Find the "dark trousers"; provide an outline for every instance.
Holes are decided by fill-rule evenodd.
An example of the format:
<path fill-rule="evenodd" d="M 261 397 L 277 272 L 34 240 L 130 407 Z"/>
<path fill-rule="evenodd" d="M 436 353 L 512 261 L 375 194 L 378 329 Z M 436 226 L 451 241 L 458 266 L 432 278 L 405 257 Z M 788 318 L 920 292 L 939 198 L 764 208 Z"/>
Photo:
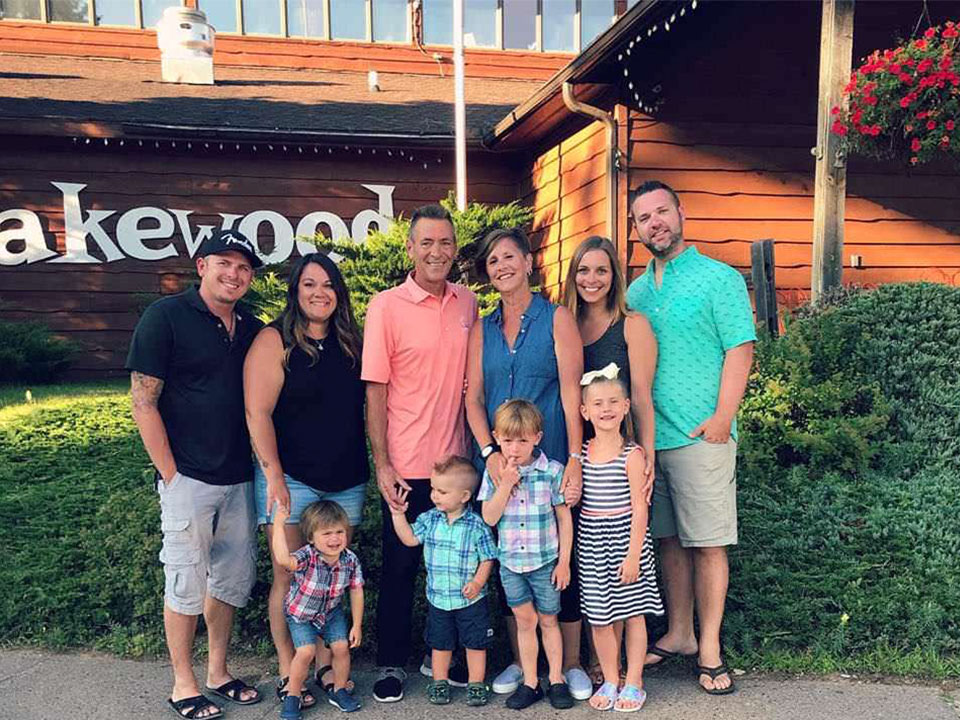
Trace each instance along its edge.
<path fill-rule="evenodd" d="M 389 506 L 381 498 L 382 521 L 382 561 L 377 610 L 377 666 L 404 667 L 408 661 L 412 643 L 412 617 L 415 581 L 423 556 L 421 546 L 411 548 L 404 545 L 394 531 Z M 428 479 L 412 479 L 407 481 L 412 488 L 407 498 L 409 506 L 405 515 L 411 525 L 419 515 L 433 507 L 430 497 L 430 483 Z"/>

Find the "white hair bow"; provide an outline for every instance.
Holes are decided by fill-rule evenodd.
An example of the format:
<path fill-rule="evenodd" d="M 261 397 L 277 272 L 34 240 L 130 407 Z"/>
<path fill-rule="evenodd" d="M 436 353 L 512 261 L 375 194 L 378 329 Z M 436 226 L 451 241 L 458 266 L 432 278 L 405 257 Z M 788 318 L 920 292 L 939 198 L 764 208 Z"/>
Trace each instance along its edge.
<path fill-rule="evenodd" d="M 613 380 L 618 379 L 620 370 L 616 363 L 612 362 L 599 370 L 587 372 L 583 375 L 580 382 L 581 386 L 586 386 L 598 379 Z"/>

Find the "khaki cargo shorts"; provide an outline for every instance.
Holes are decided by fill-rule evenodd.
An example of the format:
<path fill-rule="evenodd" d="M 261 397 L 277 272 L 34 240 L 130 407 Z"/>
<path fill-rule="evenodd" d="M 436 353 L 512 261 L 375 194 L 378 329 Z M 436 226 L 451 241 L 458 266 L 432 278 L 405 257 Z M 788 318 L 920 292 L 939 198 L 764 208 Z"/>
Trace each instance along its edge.
<path fill-rule="evenodd" d="M 163 539 L 160 559 L 163 564 L 165 577 L 164 603 L 175 612 L 186 615 L 198 615 L 203 613 L 204 598 L 207 594 L 234 607 L 243 607 L 247 602 L 256 578 L 255 514 L 253 500 L 253 482 L 224 486 L 211 485 L 177 472 L 168 485 L 157 479 L 160 502 Z"/>
<path fill-rule="evenodd" d="M 737 544 L 736 463 L 737 443 L 731 438 L 726 444 L 716 444 L 700 441 L 690 445 L 656 452 L 656 474 L 651 511 L 650 530 L 654 538 L 677 536 L 681 547 L 717 547 Z"/>

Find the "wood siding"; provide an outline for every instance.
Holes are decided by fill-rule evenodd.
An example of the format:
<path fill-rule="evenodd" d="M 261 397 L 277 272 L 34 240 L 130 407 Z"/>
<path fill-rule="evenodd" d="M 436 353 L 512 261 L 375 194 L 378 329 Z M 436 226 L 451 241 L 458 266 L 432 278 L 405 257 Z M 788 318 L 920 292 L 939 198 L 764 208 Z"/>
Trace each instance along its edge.
<path fill-rule="evenodd" d="M 377 155 L 344 152 L 331 160 L 294 160 L 277 153 L 261 157 L 212 154 L 202 157 L 164 153 L 65 150 L 61 148 L 20 149 L 0 144 L 0 212 L 20 207 L 40 214 L 48 247 L 64 251 L 63 196 L 51 181 L 86 184 L 80 196 L 84 219 L 92 209 L 117 211 L 101 225 L 115 241 L 117 220 L 124 211 L 139 206 L 192 210 L 189 220 L 193 234 L 202 223 L 221 227 L 220 213 L 244 215 L 255 210 L 272 210 L 287 218 L 295 229 L 301 217 L 312 211 L 331 211 L 349 224 L 358 211 L 377 208 L 377 197 L 362 184 L 393 185 L 394 216 L 409 215 L 415 207 L 444 198 L 454 186 L 453 154 L 409 148 L 401 158 L 396 148 L 388 158 L 382 148 Z M 99 264 L 59 264 L 46 261 L 26 265 L 0 266 L 0 306 L 4 320 L 41 320 L 59 334 L 77 342 L 82 350 L 71 369 L 73 379 L 120 374 L 131 332 L 143 307 L 158 295 L 181 291 L 196 275 L 178 224 L 171 241 L 179 257 L 150 262 L 129 259 Z M 486 154 L 470 156 L 470 199 L 490 203 L 507 202 L 515 198 L 517 172 L 507 158 Z M 268 225 L 260 225 L 260 250 L 271 251 L 274 236 Z M 99 255 L 92 240 L 87 240 L 92 254 Z M 2 231 L 16 226 L 4 223 Z"/>
<path fill-rule="evenodd" d="M 779 301 L 793 306 L 809 298 L 812 257 L 814 160 L 810 149 L 816 144 L 817 50 L 819 43 L 819 3 L 778 3 L 776 13 L 754 13 L 748 2 L 737 11 L 716 15 L 709 52 L 677 59 L 654 71 L 663 106 L 652 118 L 633 110 L 629 119 L 629 187 L 634 188 L 646 180 L 660 179 L 678 190 L 686 214 L 685 235 L 704 252 L 749 273 L 751 241 L 774 238 Z M 888 282 L 925 280 L 960 285 L 960 176 L 949 164 L 907 172 L 899 166 L 853 158 L 848 167 L 844 252 L 844 283 L 870 286 Z M 856 9 L 854 64 L 875 48 L 889 47 L 898 33 L 909 37 L 919 8 L 907 3 L 862 3 Z M 629 275 L 640 273 L 650 257 L 630 228 Z M 934 22 L 941 22 L 946 11 L 960 11 L 960 2 L 931 4 Z M 851 254 L 862 256 L 863 268 L 850 268 Z"/>
<path fill-rule="evenodd" d="M 215 46 L 214 64 L 309 70 L 359 71 L 376 70 L 380 72 L 434 75 L 441 73 L 452 77 L 452 52 L 449 48 L 431 47 L 424 53 L 412 44 L 391 44 L 218 34 Z M 0 48 L 6 53 L 13 53 L 160 61 L 156 32 L 152 30 L 122 29 L 3 20 L 0 24 Z M 540 53 L 472 48 L 465 50 L 465 74 L 470 77 L 546 80 L 574 57 L 568 53 Z M 444 58 L 439 64 L 432 56 L 436 52 Z"/>
<path fill-rule="evenodd" d="M 520 182 L 519 198 L 534 209 L 531 240 L 535 250 L 535 260 L 541 284 L 554 302 L 559 300 L 569 259 L 580 242 L 591 235 L 605 233 L 606 211 L 606 135 L 602 123 L 595 122 L 532 158 Z"/>

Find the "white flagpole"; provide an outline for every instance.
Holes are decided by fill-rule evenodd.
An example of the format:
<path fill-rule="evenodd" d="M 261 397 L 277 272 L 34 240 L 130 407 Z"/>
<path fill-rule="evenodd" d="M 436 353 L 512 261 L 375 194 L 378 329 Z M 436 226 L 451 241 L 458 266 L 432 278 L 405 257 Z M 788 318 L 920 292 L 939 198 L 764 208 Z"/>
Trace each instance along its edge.
<path fill-rule="evenodd" d="M 457 206 L 460 211 L 466 209 L 467 197 L 466 154 L 466 134 L 464 88 L 463 18 L 464 0 L 453 0 L 453 32 L 455 95 L 455 146 L 456 164 Z"/>

